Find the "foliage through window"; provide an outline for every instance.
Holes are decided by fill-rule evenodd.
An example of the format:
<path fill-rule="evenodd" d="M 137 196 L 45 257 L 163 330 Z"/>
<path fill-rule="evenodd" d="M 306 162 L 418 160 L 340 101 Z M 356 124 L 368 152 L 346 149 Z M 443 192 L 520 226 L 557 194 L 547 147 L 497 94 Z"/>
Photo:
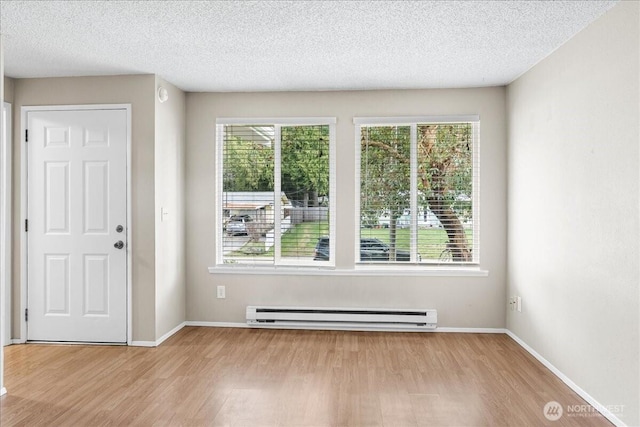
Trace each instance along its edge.
<path fill-rule="evenodd" d="M 360 224 L 359 241 L 361 262 L 373 261 L 386 263 L 403 262 L 446 264 L 467 264 L 478 263 L 479 256 L 477 187 L 478 181 L 477 165 L 479 122 L 474 120 L 437 122 L 425 121 L 394 123 L 390 120 L 355 119 L 359 129 Z M 387 246 L 386 254 L 371 258 L 362 244 L 368 239 L 377 239 Z"/>
<path fill-rule="evenodd" d="M 319 240 L 332 234 L 331 215 L 334 184 L 332 170 L 333 134 L 333 119 L 322 119 L 310 124 L 268 123 L 218 123 L 218 168 L 219 216 L 218 263 L 229 264 L 292 265 L 311 263 L 318 265 L 314 261 L 316 245 Z"/>

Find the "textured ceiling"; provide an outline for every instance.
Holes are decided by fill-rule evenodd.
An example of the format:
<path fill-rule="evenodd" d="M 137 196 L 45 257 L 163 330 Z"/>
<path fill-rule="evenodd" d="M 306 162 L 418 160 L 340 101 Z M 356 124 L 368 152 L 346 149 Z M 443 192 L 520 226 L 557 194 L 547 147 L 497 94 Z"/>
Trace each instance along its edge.
<path fill-rule="evenodd" d="M 155 73 L 187 91 L 256 91 L 466 87 L 502 85 L 509 83 L 549 54 L 614 5 L 614 1 L 232 1 L 19 1 L 1 0 L 0 32 L 4 35 L 6 75 L 13 77 L 34 77 Z"/>

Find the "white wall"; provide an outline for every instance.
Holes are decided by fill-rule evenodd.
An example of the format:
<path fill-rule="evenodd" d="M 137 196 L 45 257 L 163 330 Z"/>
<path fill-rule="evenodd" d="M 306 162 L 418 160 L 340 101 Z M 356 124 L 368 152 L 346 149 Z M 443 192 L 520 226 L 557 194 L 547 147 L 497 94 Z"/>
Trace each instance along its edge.
<path fill-rule="evenodd" d="M 14 89 L 15 79 L 4 76 L 4 101 L 6 102 L 13 103 L 14 95 Z"/>
<path fill-rule="evenodd" d="M 437 308 L 440 326 L 501 328 L 505 327 L 506 271 L 506 116 L 504 87 L 479 89 L 386 91 L 259 93 L 188 93 L 187 98 L 187 319 L 192 321 L 245 322 L 245 306 L 251 304 L 307 305 L 311 306 L 416 307 Z M 337 117 L 337 218 L 337 268 L 342 269 L 353 267 L 355 234 L 355 132 L 352 120 L 354 116 L 440 115 L 438 114 L 479 114 L 481 119 L 481 216 L 480 221 L 481 251 L 481 267 L 490 272 L 488 277 L 377 276 L 307 275 L 302 271 L 296 275 L 210 274 L 207 268 L 214 265 L 215 255 L 214 233 L 215 139 L 215 122 L 217 117 L 311 117 L 326 116 Z M 226 299 L 216 299 L 216 285 L 226 285 Z"/>
<path fill-rule="evenodd" d="M 185 139 L 185 93 L 163 79 L 156 77 L 156 89 L 161 86 L 168 90 L 169 99 L 161 104 L 156 96 L 155 133 L 155 257 L 156 284 L 155 293 L 156 315 L 156 327 L 155 336 L 156 340 L 180 325 L 185 321 L 185 225 L 184 218 L 185 208 L 184 185 Z"/>
<path fill-rule="evenodd" d="M 507 327 L 603 405 L 624 405 L 624 412 L 615 414 L 628 425 L 640 425 L 639 323 L 639 251 L 640 221 L 639 202 L 640 158 L 639 32 L 640 2 L 621 2 L 508 87 L 509 136 L 508 247 L 508 294 L 522 296 L 522 313 L 508 311 Z"/>

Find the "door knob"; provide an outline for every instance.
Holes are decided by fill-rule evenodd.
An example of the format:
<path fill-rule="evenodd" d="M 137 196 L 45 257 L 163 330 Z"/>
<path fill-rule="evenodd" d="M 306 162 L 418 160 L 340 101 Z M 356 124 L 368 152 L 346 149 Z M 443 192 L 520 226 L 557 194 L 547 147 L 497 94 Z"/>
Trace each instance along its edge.
<path fill-rule="evenodd" d="M 121 241 L 117 241 L 114 245 L 114 247 L 118 249 L 122 249 L 124 246 L 124 245 L 123 241 L 119 240 Z"/>

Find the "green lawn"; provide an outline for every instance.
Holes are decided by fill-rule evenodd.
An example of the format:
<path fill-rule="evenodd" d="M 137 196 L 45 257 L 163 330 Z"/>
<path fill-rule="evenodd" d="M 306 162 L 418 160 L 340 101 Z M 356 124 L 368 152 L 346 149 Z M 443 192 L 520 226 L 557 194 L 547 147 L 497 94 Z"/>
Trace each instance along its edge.
<path fill-rule="evenodd" d="M 281 257 L 313 257 L 315 247 L 319 237 L 329 235 L 329 228 L 327 222 L 305 222 L 297 225 L 293 227 L 281 237 Z"/>
<path fill-rule="evenodd" d="M 313 257 L 318 237 L 329 235 L 328 223 L 309 222 L 296 225 L 281 237 L 281 257 Z M 436 228 L 428 228 L 418 230 L 418 252 L 424 260 L 438 260 L 446 247 L 448 239 L 444 229 Z M 264 242 L 247 244 L 242 248 L 230 254 L 234 257 L 273 257 L 273 248 L 261 253 L 260 248 L 264 249 Z M 386 243 L 390 244 L 390 230 L 386 228 L 362 228 L 361 237 L 377 238 Z M 398 249 L 409 250 L 410 229 L 396 229 L 397 237 L 396 243 Z M 466 230 L 470 247 L 472 244 L 472 230 Z"/>

